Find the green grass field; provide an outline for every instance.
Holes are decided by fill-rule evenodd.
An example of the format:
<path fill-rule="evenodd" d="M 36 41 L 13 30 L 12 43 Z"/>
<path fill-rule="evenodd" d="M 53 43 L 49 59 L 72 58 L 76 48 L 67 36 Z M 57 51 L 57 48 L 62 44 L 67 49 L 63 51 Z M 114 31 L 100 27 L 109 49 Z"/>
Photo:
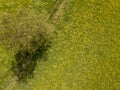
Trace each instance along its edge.
<path fill-rule="evenodd" d="M 28 80 L 28 83 L 18 83 L 14 90 L 120 90 L 120 1 L 118 0 L 70 0 L 67 8 L 64 12 L 64 15 L 60 18 L 59 22 L 55 26 L 55 35 L 52 43 L 52 47 L 47 51 L 48 55 L 47 60 L 38 62 L 36 68 L 34 72 L 34 77 Z M 36 0 L 36 2 L 32 3 L 32 0 L 25 0 L 27 1 L 18 0 L 20 3 L 14 0 L 10 3 L 6 1 L 0 1 L 0 13 L 9 12 L 14 12 L 19 5 L 21 7 L 26 6 L 26 8 L 32 8 L 33 10 L 37 10 L 41 13 L 47 12 L 48 14 L 53 8 L 53 6 L 57 0 Z M 11 61 L 14 60 L 13 53 L 4 49 L 1 45 L 0 50 L 0 87 L 3 87 L 6 82 L 8 77 L 12 73 L 10 69 L 11 65 Z M 10 6 L 12 8 L 8 8 L 6 5 Z M 18 3 L 18 5 L 15 4 Z"/>

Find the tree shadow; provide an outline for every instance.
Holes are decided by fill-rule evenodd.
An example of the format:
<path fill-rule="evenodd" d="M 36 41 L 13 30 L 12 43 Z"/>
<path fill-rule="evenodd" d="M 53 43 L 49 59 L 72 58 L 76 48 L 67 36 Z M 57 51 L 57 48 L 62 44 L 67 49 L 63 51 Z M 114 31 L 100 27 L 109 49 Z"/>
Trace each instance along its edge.
<path fill-rule="evenodd" d="M 14 55 L 16 60 L 15 62 L 12 62 L 12 70 L 17 77 L 18 82 L 19 81 L 21 81 L 25 82 L 27 78 L 32 77 L 33 77 L 33 74 L 35 73 L 33 73 L 35 69 L 37 62 L 38 61 L 40 61 L 44 59 L 44 60 L 48 59 L 46 58 L 47 54 L 46 51 L 47 51 L 49 47 L 50 49 L 50 44 L 47 44 L 46 46 L 46 42 L 44 42 L 38 46 L 36 46 L 36 49 L 32 50 L 31 51 L 26 49 L 22 49 L 18 50 L 18 52 Z"/>

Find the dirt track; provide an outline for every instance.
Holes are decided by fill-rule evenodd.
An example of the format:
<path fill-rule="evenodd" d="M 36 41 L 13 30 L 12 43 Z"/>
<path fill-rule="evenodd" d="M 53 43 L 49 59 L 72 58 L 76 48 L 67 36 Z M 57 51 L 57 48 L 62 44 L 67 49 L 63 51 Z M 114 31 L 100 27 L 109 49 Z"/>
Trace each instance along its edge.
<path fill-rule="evenodd" d="M 51 13 L 50 18 L 52 24 L 55 24 L 59 21 L 63 14 L 65 9 L 66 9 L 68 4 L 69 0 L 64 0 L 58 5 L 60 6 L 57 6 L 53 9 L 56 10 Z"/>

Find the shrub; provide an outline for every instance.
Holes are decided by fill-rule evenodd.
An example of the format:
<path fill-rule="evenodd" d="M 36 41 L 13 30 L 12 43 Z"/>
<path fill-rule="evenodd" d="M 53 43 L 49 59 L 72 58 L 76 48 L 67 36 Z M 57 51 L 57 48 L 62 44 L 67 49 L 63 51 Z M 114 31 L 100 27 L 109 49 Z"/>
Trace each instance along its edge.
<path fill-rule="evenodd" d="M 45 53 L 50 46 L 53 30 L 53 26 L 47 23 L 44 15 L 39 15 L 34 12 L 30 10 L 26 10 L 21 9 L 23 10 L 18 10 L 18 13 L 17 13 L 13 15 L 7 14 L 3 14 L 2 17 L 0 27 L 1 27 L 0 32 L 0 36 L 1 44 L 3 44 L 7 46 L 10 50 L 14 50 L 15 54 L 15 59 L 17 60 L 13 62 L 12 69 L 14 72 L 14 73 L 18 78 L 18 80 L 23 80 L 28 76 L 33 74 L 34 69 L 36 65 L 36 60 L 37 62 L 38 58 L 42 58 Z"/>

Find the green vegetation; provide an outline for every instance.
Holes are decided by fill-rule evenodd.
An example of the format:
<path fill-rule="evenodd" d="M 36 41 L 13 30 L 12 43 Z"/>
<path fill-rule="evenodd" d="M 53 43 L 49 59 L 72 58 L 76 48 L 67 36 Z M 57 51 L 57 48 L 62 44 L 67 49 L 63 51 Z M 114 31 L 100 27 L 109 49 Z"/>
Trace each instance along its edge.
<path fill-rule="evenodd" d="M 120 46 L 120 25 L 119 27 L 120 21 L 120 1 L 118 0 L 70 0 L 67 9 L 65 9 L 64 14 L 60 19 L 58 23 L 54 25 L 55 27 L 55 34 L 52 40 L 51 47 L 45 52 L 48 54 L 45 54 L 47 59 L 46 61 L 42 58 L 36 61 L 35 70 L 31 73 L 35 73 L 34 74 L 33 78 L 28 78 L 27 83 L 17 83 L 15 86 L 15 90 L 119 90 L 120 88 L 120 50 L 119 52 Z M 0 9 L 0 17 L 1 17 L 0 21 L 2 21 L 2 15 L 5 13 L 10 13 L 13 21 L 20 20 L 16 16 L 20 7 L 25 8 L 25 10 L 32 12 L 29 16 L 29 17 L 33 16 L 35 18 L 34 22 L 29 22 L 32 19 L 25 21 L 26 18 L 21 20 L 17 23 L 13 22 L 10 23 L 18 26 L 20 22 L 25 23 L 30 25 L 32 23 L 36 28 L 36 24 L 41 18 L 38 21 L 38 14 L 41 17 L 45 16 L 45 21 L 43 17 L 42 20 L 48 26 L 44 28 L 50 28 L 50 30 L 52 26 L 50 24 L 46 23 L 48 15 L 54 10 L 55 4 L 58 0 L 37 0 L 32 3 L 33 0 L 23 0 L 25 1 L 19 0 L 11 0 L 13 3 L 10 4 L 9 2 L 5 1 L 4 2 L 0 1 L 1 8 Z M 8 51 L 6 47 L 8 42 L 3 43 L 5 44 L 1 44 L 0 51 L 0 88 L 6 85 L 7 81 L 12 73 L 11 68 L 11 62 L 16 60 L 14 56 L 17 49 L 13 49 Z M 0 31 L 0 40 L 4 40 L 2 35 Z M 3 5 L 9 5 L 12 8 L 8 8 Z M 12 45 L 18 46 L 18 43 Z M 23 43 L 22 37 L 20 42 Z M 37 32 L 34 29 L 33 32 Z M 29 40 L 25 40 L 25 41 L 29 42 Z M 34 46 L 30 43 L 29 45 Z M 15 4 L 21 2 L 17 5 Z M 3 24 L 0 24 L 0 28 L 1 26 Z M 5 41 L 10 41 L 6 39 Z M 18 47 L 17 51 L 20 49 Z M 24 31 L 25 29 L 21 29 Z M 35 54 L 29 55 L 31 56 Z"/>

